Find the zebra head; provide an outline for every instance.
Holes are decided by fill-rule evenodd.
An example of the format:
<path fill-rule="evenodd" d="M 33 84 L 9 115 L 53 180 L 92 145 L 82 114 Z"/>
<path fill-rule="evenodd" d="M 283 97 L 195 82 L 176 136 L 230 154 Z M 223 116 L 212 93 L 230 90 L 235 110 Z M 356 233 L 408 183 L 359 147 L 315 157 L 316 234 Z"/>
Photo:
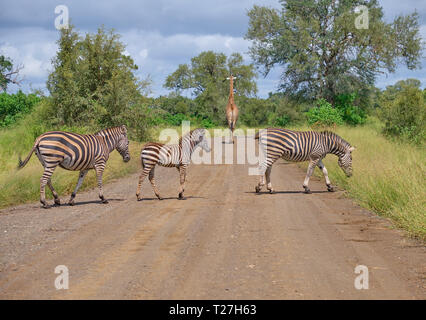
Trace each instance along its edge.
<path fill-rule="evenodd" d="M 347 177 L 351 177 L 353 169 L 352 168 L 352 151 L 356 150 L 354 149 L 356 148 L 352 146 L 348 146 L 346 149 L 345 153 L 343 153 L 340 157 L 339 155 L 338 164 L 339 165 L 346 175 Z"/>
<path fill-rule="evenodd" d="M 208 142 L 205 136 L 205 129 L 201 128 L 200 128 L 193 130 L 191 138 L 194 143 L 194 149 L 199 146 L 200 147 L 205 151 L 210 153 L 211 149 L 208 144 Z"/>
<path fill-rule="evenodd" d="M 116 149 L 120 154 L 123 158 L 124 163 L 125 162 L 128 162 L 130 159 L 130 155 L 128 145 L 129 147 L 129 142 L 127 136 L 127 129 L 125 125 L 124 125 L 120 127 L 121 131 L 121 133 L 118 138 L 117 144 L 116 145 Z"/>

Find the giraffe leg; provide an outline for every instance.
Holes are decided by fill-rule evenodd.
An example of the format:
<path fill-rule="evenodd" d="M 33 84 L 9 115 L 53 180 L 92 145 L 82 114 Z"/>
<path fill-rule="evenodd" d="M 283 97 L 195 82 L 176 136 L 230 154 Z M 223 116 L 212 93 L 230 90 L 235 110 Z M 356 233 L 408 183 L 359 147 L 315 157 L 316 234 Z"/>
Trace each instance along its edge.
<path fill-rule="evenodd" d="M 95 168 L 97 179 L 99 190 L 99 198 L 101 199 L 101 203 L 106 204 L 109 202 L 104 198 L 103 192 L 102 179 L 104 167 L 102 166 L 96 166 L 95 164 Z"/>
<path fill-rule="evenodd" d="M 72 194 L 71 195 L 70 199 L 68 203 L 69 205 L 73 206 L 74 204 L 74 199 L 78 191 L 81 186 L 88 171 L 89 170 L 82 170 L 80 172 L 77 184 Z"/>
<path fill-rule="evenodd" d="M 45 194 L 45 187 L 51 178 L 52 175 L 56 167 L 57 166 L 53 167 L 45 167 L 44 172 L 41 178 L 40 179 L 40 201 L 41 203 L 45 209 L 50 208 L 47 203 L 46 201 Z"/>
<path fill-rule="evenodd" d="M 186 198 L 184 196 L 185 185 L 186 173 L 186 165 L 181 165 L 180 167 L 179 165 L 180 181 L 180 188 L 179 197 L 178 195 L 179 200 L 186 200 Z"/>
<path fill-rule="evenodd" d="M 335 190 L 335 189 L 331 184 L 331 182 L 328 176 L 328 172 L 326 168 L 322 162 L 323 161 L 319 161 L 318 166 L 322 171 L 325 178 L 327 189 L 330 192 L 334 192 Z"/>
<path fill-rule="evenodd" d="M 144 166 L 142 171 L 139 177 L 139 179 L 136 193 L 137 199 L 138 201 L 142 201 L 141 192 L 141 187 L 143 182 L 145 178 L 150 172 L 153 168 L 153 167 Z"/>
<path fill-rule="evenodd" d="M 272 166 L 271 166 L 269 167 L 268 167 L 265 173 L 266 178 L 267 188 L 271 194 L 275 192 L 272 186 L 270 177 L 272 168 Z"/>
<path fill-rule="evenodd" d="M 149 179 L 150 181 L 155 194 L 159 200 L 163 200 L 163 199 L 160 195 L 157 187 L 155 183 L 154 175 L 155 167 L 153 167 L 149 173 Z"/>
<path fill-rule="evenodd" d="M 310 194 L 311 192 L 308 186 L 310 178 L 313 173 L 314 170 L 317 165 L 319 160 L 311 160 L 308 167 L 306 176 L 303 185 L 304 190 L 305 188 L 305 193 Z"/>
<path fill-rule="evenodd" d="M 55 191 L 51 181 L 51 180 L 50 178 L 47 182 L 47 184 L 51 191 L 54 198 L 54 202 L 56 206 L 60 206 L 61 205 L 59 197 L 56 191 Z"/>

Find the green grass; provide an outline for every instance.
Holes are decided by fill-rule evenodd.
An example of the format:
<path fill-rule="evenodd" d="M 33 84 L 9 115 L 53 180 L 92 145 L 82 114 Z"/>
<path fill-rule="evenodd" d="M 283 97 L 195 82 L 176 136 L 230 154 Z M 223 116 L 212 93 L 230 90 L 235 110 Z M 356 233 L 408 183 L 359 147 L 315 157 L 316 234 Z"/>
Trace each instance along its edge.
<path fill-rule="evenodd" d="M 337 164 L 337 157 L 328 154 L 324 162 L 328 170 L 331 182 L 346 190 L 348 196 L 354 199 L 362 206 L 373 211 L 381 216 L 389 218 L 399 227 L 407 231 L 409 235 L 426 240 L 426 150 L 407 143 L 387 140 L 380 132 L 380 125 L 375 121 L 370 121 L 367 125 L 358 127 L 338 127 L 334 131 L 357 148 L 353 153 L 353 165 L 354 173 L 351 178 L 347 178 Z M 323 179 L 322 173 L 317 167 L 315 174 Z M 307 162 L 301 166 L 307 169 Z"/>

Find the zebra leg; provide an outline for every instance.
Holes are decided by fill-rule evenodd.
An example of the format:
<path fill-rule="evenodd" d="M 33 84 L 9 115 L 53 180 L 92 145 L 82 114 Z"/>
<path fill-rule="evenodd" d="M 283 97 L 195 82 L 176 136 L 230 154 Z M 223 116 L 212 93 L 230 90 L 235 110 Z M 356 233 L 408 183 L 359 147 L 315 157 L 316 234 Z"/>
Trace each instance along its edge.
<path fill-rule="evenodd" d="M 160 195 L 156 185 L 155 182 L 154 175 L 155 167 L 153 167 L 149 173 L 149 179 L 150 181 L 155 194 L 159 200 L 163 200 L 163 199 Z"/>
<path fill-rule="evenodd" d="M 47 203 L 46 201 L 45 194 L 45 187 L 48 183 L 56 167 L 57 166 L 53 167 L 46 167 L 44 168 L 44 172 L 41 178 L 40 179 L 40 201 L 43 206 L 44 209 L 50 208 Z"/>
<path fill-rule="evenodd" d="M 323 161 L 319 161 L 318 166 L 322 171 L 324 175 L 326 183 L 327 189 L 330 192 L 334 192 L 335 190 L 331 184 L 331 182 L 328 176 L 328 172 L 326 168 L 322 162 Z"/>
<path fill-rule="evenodd" d="M 311 160 L 309 164 L 306 176 L 303 185 L 304 190 L 305 188 L 305 193 L 310 194 L 311 192 L 308 186 L 310 178 L 316 166 L 317 166 L 318 160 Z"/>
<path fill-rule="evenodd" d="M 76 195 L 76 194 L 81 186 L 86 175 L 88 171 L 89 170 L 82 170 L 80 172 L 77 184 L 74 190 L 68 203 L 71 206 L 75 205 L 74 204 L 74 199 Z"/>
<path fill-rule="evenodd" d="M 272 186 L 270 176 L 272 168 L 272 166 L 268 167 L 265 173 L 266 178 L 267 188 L 271 194 L 274 193 L 274 190 Z"/>
<path fill-rule="evenodd" d="M 47 184 L 49 187 L 53 195 L 54 199 L 54 201 L 55 205 L 59 206 L 61 205 L 60 200 L 57 193 L 54 189 L 50 178 L 47 182 Z"/>
<path fill-rule="evenodd" d="M 137 190 L 136 194 L 137 198 L 138 201 L 142 201 L 142 199 L 140 195 L 141 193 L 141 188 L 143 181 L 148 174 L 150 173 L 153 168 L 154 167 L 143 167 L 142 173 L 140 175 L 138 183 Z"/>
<path fill-rule="evenodd" d="M 265 175 L 268 169 L 268 167 L 266 163 L 262 163 L 264 164 L 260 165 L 258 170 L 260 173 L 260 177 L 258 185 L 255 188 L 256 193 L 259 193 L 264 185 L 265 185 Z"/>
<path fill-rule="evenodd" d="M 97 177 L 98 184 L 99 190 L 99 198 L 101 199 L 101 203 L 106 204 L 109 202 L 104 198 L 103 193 L 102 179 L 104 167 L 102 166 L 96 166 L 95 164 L 95 169 Z"/>
<path fill-rule="evenodd" d="M 180 167 L 179 165 L 180 181 L 180 190 L 178 198 L 180 200 L 186 200 L 186 199 L 183 194 L 184 194 L 185 187 L 186 171 L 186 165 L 181 165 Z"/>

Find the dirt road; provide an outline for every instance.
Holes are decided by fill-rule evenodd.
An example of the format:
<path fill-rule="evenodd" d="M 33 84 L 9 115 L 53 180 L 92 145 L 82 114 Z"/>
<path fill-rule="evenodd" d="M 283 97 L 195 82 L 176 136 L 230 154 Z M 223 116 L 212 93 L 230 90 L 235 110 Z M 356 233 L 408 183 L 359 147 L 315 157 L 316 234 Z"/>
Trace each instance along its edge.
<path fill-rule="evenodd" d="M 340 192 L 328 193 L 322 180 L 311 179 L 311 195 L 301 194 L 304 172 L 295 165 L 280 162 L 273 167 L 272 178 L 277 194 L 254 194 L 257 177 L 248 175 L 248 165 L 192 165 L 189 169 L 185 201 L 177 201 L 178 185 L 178 173 L 176 169 L 156 168 L 157 184 L 166 200 L 160 201 L 155 198 L 148 181 L 143 184 L 144 201 L 137 203 L 135 195 L 137 179 L 135 175 L 108 184 L 103 191 L 111 203 L 102 206 L 97 200 L 97 190 L 79 194 L 74 207 L 65 206 L 44 210 L 36 203 L 0 211 L 0 299 L 9 299 L 264 299 L 426 299 L 426 250 L 423 244 L 406 238 L 398 231 L 391 229 L 388 222 L 356 206 Z M 357 290 L 354 286 L 356 265 L 366 265 L 369 271 L 369 290 Z M 56 290 L 54 268 L 63 264 L 69 269 L 69 290 Z M 69 197 L 61 196 L 63 203 Z"/>

